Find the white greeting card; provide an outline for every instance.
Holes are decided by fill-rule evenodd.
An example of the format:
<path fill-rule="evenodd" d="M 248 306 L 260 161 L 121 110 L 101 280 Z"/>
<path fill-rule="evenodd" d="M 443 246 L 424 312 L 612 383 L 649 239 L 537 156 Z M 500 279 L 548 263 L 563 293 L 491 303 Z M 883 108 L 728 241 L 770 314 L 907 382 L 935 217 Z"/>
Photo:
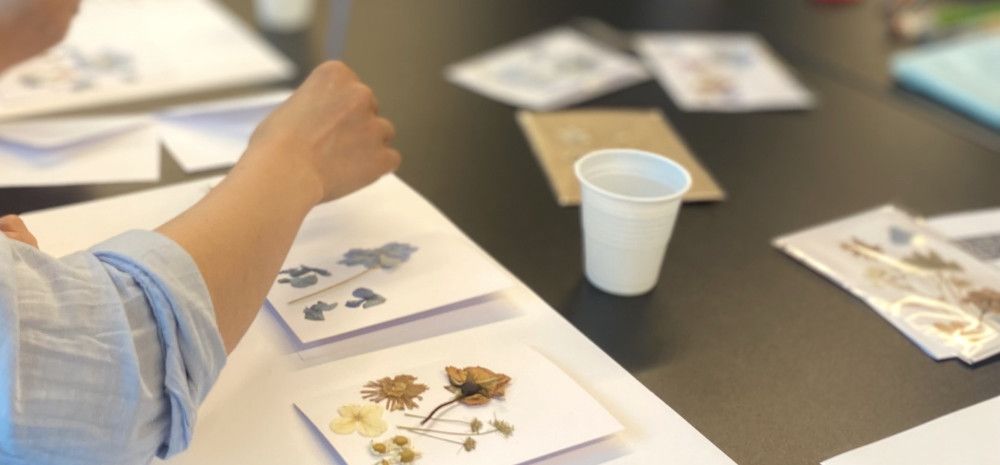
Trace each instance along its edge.
<path fill-rule="evenodd" d="M 1000 270 L 975 258 L 915 218 L 890 205 L 879 208 L 775 239 L 775 245 L 860 298 L 935 359 L 959 358 L 970 365 L 1000 352 Z"/>
<path fill-rule="evenodd" d="M 231 86 L 244 85 L 287 79 L 294 73 L 294 65 L 227 9 L 213 0 L 83 0 L 64 41 L 42 54 L 0 73 L 0 120 L 39 114 Z"/>
<path fill-rule="evenodd" d="M 420 316 L 446 306 L 507 288 L 512 284 L 508 275 L 494 265 L 487 256 L 462 236 L 445 231 L 429 222 L 428 207 L 417 195 L 401 199 L 390 180 L 384 179 L 345 198 L 315 208 L 306 219 L 268 296 L 269 304 L 301 343 L 310 343 Z"/>
<path fill-rule="evenodd" d="M 686 111 L 712 111 L 731 112 L 810 108 L 814 103 L 814 97 L 785 68 L 759 36 L 747 33 L 644 33 L 638 35 L 635 44 L 637 50 L 657 77 L 661 84 L 678 106 Z"/>
<path fill-rule="evenodd" d="M 68 117 L 40 119 L 26 121 L 0 123 L 0 187 L 72 185 L 84 184 L 157 181 L 160 175 L 160 147 L 156 132 L 145 115 L 119 115 Z"/>
<path fill-rule="evenodd" d="M 501 48 L 450 66 L 445 71 L 446 77 L 452 82 L 511 105 L 536 110 L 550 110 L 581 102 L 649 79 L 648 73 L 638 60 L 595 41 L 587 36 L 568 27 L 562 27 L 526 38 Z"/>
<path fill-rule="evenodd" d="M 368 465 L 385 459 L 394 464 L 405 446 L 419 456 L 414 463 L 432 463 L 438 465 L 514 465 L 528 462 L 620 432 L 624 427 L 579 385 L 544 356 L 523 344 L 483 344 L 475 348 L 456 347 L 453 354 L 434 354 L 442 359 L 413 359 L 405 349 L 398 349 L 382 363 L 368 367 L 363 373 L 352 373 L 352 379 L 365 380 L 333 387 L 324 395 L 295 401 L 295 405 L 348 465 Z M 406 438 L 403 447 L 398 447 L 392 440 L 398 436 Z M 474 390 L 478 392 L 459 400 L 455 399 Z M 432 413 L 434 417 L 421 425 L 423 419 Z M 465 391 L 458 387 L 464 380 Z"/>

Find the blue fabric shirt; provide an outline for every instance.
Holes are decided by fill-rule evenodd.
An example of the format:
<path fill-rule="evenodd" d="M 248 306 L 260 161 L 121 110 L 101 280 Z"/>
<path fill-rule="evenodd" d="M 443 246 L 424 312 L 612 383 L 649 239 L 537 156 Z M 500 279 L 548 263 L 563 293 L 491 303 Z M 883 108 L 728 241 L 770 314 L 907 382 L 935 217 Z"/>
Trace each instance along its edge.
<path fill-rule="evenodd" d="M 85 251 L 57 259 L 0 234 L 0 464 L 9 465 L 132 465 L 149 463 L 153 457 L 167 458 L 187 448 L 193 432 L 197 408 L 211 388 L 226 360 L 207 288 L 192 258 L 177 244 L 155 232 L 131 230 Z"/>

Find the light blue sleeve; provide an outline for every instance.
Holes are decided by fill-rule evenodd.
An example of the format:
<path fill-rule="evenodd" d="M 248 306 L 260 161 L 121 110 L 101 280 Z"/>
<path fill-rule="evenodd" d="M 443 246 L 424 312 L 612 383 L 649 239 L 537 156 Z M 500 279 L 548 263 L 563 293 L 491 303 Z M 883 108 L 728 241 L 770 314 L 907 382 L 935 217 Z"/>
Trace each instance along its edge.
<path fill-rule="evenodd" d="M 0 463 L 13 465 L 42 464 L 65 465 L 90 464 L 131 465 L 148 463 L 155 455 L 165 459 L 187 448 L 193 432 L 198 405 L 204 400 L 226 360 L 207 288 L 191 257 L 174 242 L 152 231 L 130 231 L 82 252 L 57 259 L 0 235 Z"/>

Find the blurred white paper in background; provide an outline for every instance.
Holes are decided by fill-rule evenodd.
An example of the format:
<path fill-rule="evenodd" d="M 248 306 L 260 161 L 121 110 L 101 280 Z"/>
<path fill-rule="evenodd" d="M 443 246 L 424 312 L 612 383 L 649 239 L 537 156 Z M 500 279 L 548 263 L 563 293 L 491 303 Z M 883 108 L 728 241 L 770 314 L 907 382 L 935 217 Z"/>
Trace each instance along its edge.
<path fill-rule="evenodd" d="M 0 187 L 24 187 L 126 182 L 149 182 L 158 180 L 160 173 L 160 151 L 158 138 L 149 118 L 144 115 L 118 115 L 110 116 L 57 118 L 8 123 L 0 123 Z"/>
<path fill-rule="evenodd" d="M 1000 396 L 935 419 L 903 432 L 824 461 L 821 465 L 937 465 L 950 464 L 973 465 L 1000 465 Z"/>
<path fill-rule="evenodd" d="M 0 119 L 10 119 L 32 115 L 231 86 L 253 84 L 287 79 L 295 72 L 295 66 L 230 12 L 212 0 L 84 0 L 65 40 L 44 54 L 12 68 L 0 75 Z"/>
<path fill-rule="evenodd" d="M 635 47 L 678 107 L 686 111 L 744 112 L 748 111 L 802 109 L 814 106 L 813 95 L 796 80 L 760 37 L 751 33 L 641 33 L 636 36 Z"/>
<path fill-rule="evenodd" d="M 996 266 L 1000 266 L 1000 208 L 978 210 L 952 213 L 929 218 L 926 223 L 947 237 L 954 243 L 979 259 L 991 263 Z"/>
<path fill-rule="evenodd" d="M 637 59 L 604 45 L 569 27 L 560 27 L 515 42 L 500 48 L 450 66 L 445 71 L 446 78 L 454 83 L 507 104 L 534 110 L 550 110 L 585 101 L 648 80 L 649 74 Z"/>
<path fill-rule="evenodd" d="M 276 90 L 244 97 L 205 102 L 166 109 L 156 115 L 157 129 L 164 144 L 183 170 L 188 173 L 230 166 L 236 163 L 246 148 L 249 138 L 258 124 L 291 95 L 292 90 Z"/>

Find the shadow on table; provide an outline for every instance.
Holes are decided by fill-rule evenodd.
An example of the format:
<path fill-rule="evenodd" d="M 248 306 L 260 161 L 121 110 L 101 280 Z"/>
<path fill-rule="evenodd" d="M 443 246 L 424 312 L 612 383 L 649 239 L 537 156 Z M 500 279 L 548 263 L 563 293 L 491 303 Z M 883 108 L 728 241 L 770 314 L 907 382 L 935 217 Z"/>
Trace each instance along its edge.
<path fill-rule="evenodd" d="M 569 297 L 568 302 L 562 305 L 560 311 L 570 322 L 630 372 L 634 372 L 664 363 L 671 351 L 671 343 L 659 329 L 669 316 L 662 313 L 667 311 L 656 298 L 656 290 L 638 297 L 617 297 L 599 290 L 581 277 L 576 287 Z"/>

